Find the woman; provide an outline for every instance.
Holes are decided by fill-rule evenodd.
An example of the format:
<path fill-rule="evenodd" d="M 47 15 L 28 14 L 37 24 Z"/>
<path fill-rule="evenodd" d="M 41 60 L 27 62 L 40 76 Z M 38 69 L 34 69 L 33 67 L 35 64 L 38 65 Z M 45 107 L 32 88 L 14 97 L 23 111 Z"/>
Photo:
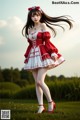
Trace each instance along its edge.
<path fill-rule="evenodd" d="M 28 39 L 29 45 L 24 55 L 26 59 L 24 60 L 25 64 L 24 69 L 27 70 L 31 71 L 35 80 L 36 92 L 37 97 L 39 106 L 38 113 L 43 113 L 41 112 L 45 111 L 45 108 L 43 104 L 43 93 L 44 93 L 47 99 L 48 103 L 48 112 L 52 114 L 56 106 L 55 102 L 52 100 L 49 88 L 48 87 L 44 82 L 47 71 L 49 69 L 53 68 L 57 66 L 63 62 L 65 61 L 61 54 L 58 53 L 58 49 L 50 42 L 50 38 L 51 36 L 49 31 L 48 30 L 49 27 L 53 32 L 54 34 L 54 36 L 56 36 L 56 32 L 53 26 L 59 26 L 63 29 L 64 29 L 63 27 L 55 23 L 60 22 L 67 22 L 71 30 L 72 26 L 72 24 L 70 20 L 66 17 L 65 16 L 55 17 L 51 17 L 44 13 L 40 7 L 39 6 L 35 6 L 35 7 L 28 8 L 29 11 L 28 14 L 26 25 L 23 27 L 22 34 Z M 25 34 L 23 34 L 23 32 L 25 29 Z"/>

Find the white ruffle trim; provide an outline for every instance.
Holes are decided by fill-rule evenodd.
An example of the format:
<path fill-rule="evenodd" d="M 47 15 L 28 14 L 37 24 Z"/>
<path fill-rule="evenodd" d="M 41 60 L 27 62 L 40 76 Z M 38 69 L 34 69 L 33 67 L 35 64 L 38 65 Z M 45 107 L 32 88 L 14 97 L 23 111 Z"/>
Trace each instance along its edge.
<path fill-rule="evenodd" d="M 57 60 L 55 61 L 51 58 L 47 58 L 44 60 L 41 59 L 41 56 L 39 47 L 34 48 L 36 47 L 33 48 L 31 49 L 28 62 L 26 63 L 25 64 L 24 68 L 22 69 L 29 70 L 35 69 L 38 68 L 42 68 L 46 67 L 50 68 L 48 69 L 53 68 L 57 66 L 63 62 L 64 61 L 65 61 L 63 57 L 62 56 Z M 53 54 L 52 53 L 52 55 L 53 55 Z M 55 55 L 55 54 L 54 53 L 54 55 Z"/>
<path fill-rule="evenodd" d="M 63 57 L 61 57 L 57 60 L 55 61 L 51 59 L 47 59 L 43 61 L 42 62 L 39 56 L 37 56 L 37 60 L 33 59 L 35 58 L 30 58 L 27 64 L 26 62 L 25 65 L 23 69 L 26 70 L 30 70 L 39 68 L 43 68 L 46 67 L 53 68 L 57 66 L 65 61 Z"/>

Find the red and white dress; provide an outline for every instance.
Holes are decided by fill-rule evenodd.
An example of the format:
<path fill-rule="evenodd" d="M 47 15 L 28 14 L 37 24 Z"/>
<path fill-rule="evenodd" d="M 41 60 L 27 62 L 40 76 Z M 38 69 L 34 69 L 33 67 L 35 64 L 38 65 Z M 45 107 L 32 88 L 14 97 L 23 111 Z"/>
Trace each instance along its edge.
<path fill-rule="evenodd" d="M 50 32 L 46 31 L 36 31 L 38 32 L 31 33 L 28 35 L 28 39 L 29 45 L 24 55 L 25 56 L 25 60 L 24 62 L 25 64 L 24 69 L 27 70 L 31 70 L 31 71 L 38 68 L 43 68 L 45 67 L 49 69 L 53 68 L 57 66 L 63 62 L 64 60 L 64 59 L 61 54 L 58 53 L 58 49 L 50 42 L 50 36 L 51 38 Z M 50 57 L 54 56 L 56 55 L 58 59 L 55 61 Z"/>

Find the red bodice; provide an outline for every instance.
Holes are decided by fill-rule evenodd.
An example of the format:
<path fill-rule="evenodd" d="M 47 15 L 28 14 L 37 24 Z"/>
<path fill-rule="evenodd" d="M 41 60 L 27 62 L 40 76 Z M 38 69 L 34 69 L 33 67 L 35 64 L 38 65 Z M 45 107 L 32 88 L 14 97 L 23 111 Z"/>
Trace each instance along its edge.
<path fill-rule="evenodd" d="M 29 55 L 31 48 L 35 47 L 39 47 L 40 48 L 40 52 L 42 60 L 45 60 L 47 58 L 51 58 L 51 54 L 54 53 L 58 55 L 58 58 L 62 55 L 58 54 L 58 50 L 50 41 L 51 36 L 49 32 L 47 31 L 45 32 L 38 32 L 36 40 L 33 40 L 33 41 L 28 38 L 29 45 L 24 55 L 26 59 L 24 62 L 26 63 L 27 61 L 28 63 Z"/>

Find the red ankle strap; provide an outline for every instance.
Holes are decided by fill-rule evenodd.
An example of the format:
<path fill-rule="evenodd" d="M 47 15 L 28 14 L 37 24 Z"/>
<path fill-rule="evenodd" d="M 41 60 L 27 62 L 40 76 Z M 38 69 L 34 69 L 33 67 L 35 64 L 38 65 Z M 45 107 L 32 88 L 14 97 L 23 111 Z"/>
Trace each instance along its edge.
<path fill-rule="evenodd" d="M 52 100 L 53 101 L 49 102 L 47 103 L 52 103 L 54 101 Z"/>
<path fill-rule="evenodd" d="M 41 106 L 45 106 L 42 104 L 38 105 Z"/>

